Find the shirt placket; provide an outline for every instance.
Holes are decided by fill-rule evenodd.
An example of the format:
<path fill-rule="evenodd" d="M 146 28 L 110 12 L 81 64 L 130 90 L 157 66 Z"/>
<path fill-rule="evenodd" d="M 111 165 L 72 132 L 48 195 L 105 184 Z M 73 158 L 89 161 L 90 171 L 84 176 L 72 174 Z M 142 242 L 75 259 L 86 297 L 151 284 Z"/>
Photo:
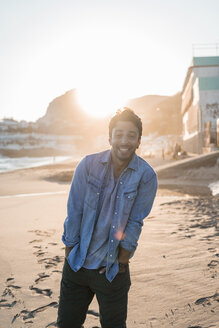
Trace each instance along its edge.
<path fill-rule="evenodd" d="M 116 200 L 113 214 L 113 218 L 111 228 L 109 244 L 109 260 L 110 262 L 114 262 L 115 261 L 116 245 L 117 243 L 116 242 L 119 237 L 119 232 L 118 227 L 121 225 L 119 221 L 119 215 L 118 217 L 119 211 L 119 207 L 121 195 L 121 189 L 123 189 L 124 179 L 125 178 L 124 176 L 127 170 L 128 169 L 125 169 L 119 178 L 117 182 L 117 187 L 116 185 L 117 191 Z M 118 232 L 118 236 L 117 234 Z"/>

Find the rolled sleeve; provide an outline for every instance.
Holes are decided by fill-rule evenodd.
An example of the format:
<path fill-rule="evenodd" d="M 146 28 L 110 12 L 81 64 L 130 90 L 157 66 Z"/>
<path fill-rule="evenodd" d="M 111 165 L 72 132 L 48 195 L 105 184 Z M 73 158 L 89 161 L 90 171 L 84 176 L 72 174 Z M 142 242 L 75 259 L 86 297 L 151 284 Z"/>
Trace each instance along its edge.
<path fill-rule="evenodd" d="M 72 181 L 68 199 L 67 206 L 67 216 L 64 223 L 64 232 L 62 236 L 62 240 L 65 245 L 69 247 L 73 247 L 77 243 L 79 242 L 80 230 L 81 221 L 83 210 L 83 205 L 86 189 L 87 175 L 86 160 L 86 156 L 78 165 L 75 171 Z"/>
<path fill-rule="evenodd" d="M 137 195 L 130 214 L 124 233 L 124 239 L 120 242 L 120 246 L 130 252 L 132 257 L 134 253 L 138 244 L 138 240 L 142 229 L 143 223 L 143 219 L 148 216 L 151 210 L 155 197 L 157 189 L 157 178 L 155 173 L 153 170 L 152 176 L 148 177 L 148 175 L 143 176 L 138 191 Z"/>

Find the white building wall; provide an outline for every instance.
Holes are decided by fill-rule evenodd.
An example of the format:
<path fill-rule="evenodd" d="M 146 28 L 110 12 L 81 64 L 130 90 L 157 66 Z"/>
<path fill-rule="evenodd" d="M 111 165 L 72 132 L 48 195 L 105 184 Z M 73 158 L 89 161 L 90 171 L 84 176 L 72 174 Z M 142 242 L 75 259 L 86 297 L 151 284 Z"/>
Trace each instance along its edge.
<path fill-rule="evenodd" d="M 201 128 L 203 132 L 206 124 L 204 123 L 211 122 L 211 131 L 215 133 L 216 133 L 216 128 L 217 124 L 216 122 L 219 117 L 219 90 L 202 90 L 204 91 L 200 91 L 200 106 L 202 114 L 202 124 Z"/>
<path fill-rule="evenodd" d="M 206 77 L 214 77 L 219 76 L 219 66 L 202 66 L 198 67 L 193 66 L 192 71 L 190 75 L 182 95 L 182 104 L 183 126 L 183 140 L 185 149 L 189 151 L 198 153 L 202 153 L 202 148 L 205 144 L 204 137 L 205 139 L 205 125 L 207 122 L 211 122 L 211 140 L 214 144 L 216 141 L 216 123 L 219 116 L 219 90 L 200 90 L 199 85 L 199 78 Z"/>

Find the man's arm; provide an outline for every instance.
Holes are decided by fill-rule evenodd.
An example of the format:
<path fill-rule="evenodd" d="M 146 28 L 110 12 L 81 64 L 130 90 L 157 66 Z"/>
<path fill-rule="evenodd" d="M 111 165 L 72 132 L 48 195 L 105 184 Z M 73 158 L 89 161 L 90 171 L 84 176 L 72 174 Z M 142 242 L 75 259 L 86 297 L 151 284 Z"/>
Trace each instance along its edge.
<path fill-rule="evenodd" d="M 88 174 L 86 166 L 86 156 L 78 165 L 75 171 L 72 182 L 69 194 L 67 206 L 67 215 L 66 219 L 64 223 L 64 232 L 62 238 L 63 243 L 66 245 L 65 253 L 67 257 L 71 250 L 79 241 L 79 236 L 81 220 L 83 212 L 83 206 L 86 189 L 87 177 Z"/>
<path fill-rule="evenodd" d="M 153 204 L 157 189 L 157 179 L 156 175 L 153 170 L 149 178 L 146 173 L 140 184 L 136 198 L 128 220 L 124 233 L 124 239 L 120 243 L 120 249 L 118 257 L 118 261 L 122 263 L 128 263 L 128 259 L 133 256 L 134 253 L 137 246 L 139 237 L 142 229 L 143 223 L 143 219 L 148 216 L 151 210 Z"/>

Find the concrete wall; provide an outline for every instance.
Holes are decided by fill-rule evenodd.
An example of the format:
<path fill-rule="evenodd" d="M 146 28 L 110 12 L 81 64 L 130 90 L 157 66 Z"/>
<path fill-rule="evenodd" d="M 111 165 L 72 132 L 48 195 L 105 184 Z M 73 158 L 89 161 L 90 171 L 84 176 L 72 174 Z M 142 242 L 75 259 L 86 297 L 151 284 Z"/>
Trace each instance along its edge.
<path fill-rule="evenodd" d="M 217 143 L 216 137 L 217 131 L 217 120 L 219 117 L 219 90 L 207 90 L 203 91 L 200 91 L 200 107 L 202 115 L 202 120 L 201 131 L 203 132 L 205 128 L 205 124 L 208 122 L 211 122 L 211 143 Z"/>
<path fill-rule="evenodd" d="M 183 149 L 187 151 L 188 152 L 200 154 L 202 154 L 202 147 L 204 146 L 203 135 L 202 133 L 195 133 L 197 134 L 189 135 L 191 136 L 187 139 L 183 139 Z"/>
<path fill-rule="evenodd" d="M 182 95 L 182 100 L 181 111 L 182 115 L 186 112 L 188 108 L 191 104 L 193 100 L 193 91 L 194 77 L 194 73 L 192 72 L 186 86 L 184 91 Z"/>
<path fill-rule="evenodd" d="M 192 98 L 188 107 L 188 104 L 185 113 L 184 111 L 183 120 L 183 147 L 186 151 L 194 153 L 202 153 L 202 147 L 203 143 L 202 136 L 200 129 L 201 114 L 199 104 L 200 97 L 199 90 L 198 79 L 196 78 L 194 82 L 192 84 L 192 93 L 191 90 L 191 79 L 189 82 L 188 87 L 185 88 L 184 95 L 184 99 L 188 99 L 188 95 L 191 94 Z M 194 79 L 194 74 L 193 77 Z"/>

